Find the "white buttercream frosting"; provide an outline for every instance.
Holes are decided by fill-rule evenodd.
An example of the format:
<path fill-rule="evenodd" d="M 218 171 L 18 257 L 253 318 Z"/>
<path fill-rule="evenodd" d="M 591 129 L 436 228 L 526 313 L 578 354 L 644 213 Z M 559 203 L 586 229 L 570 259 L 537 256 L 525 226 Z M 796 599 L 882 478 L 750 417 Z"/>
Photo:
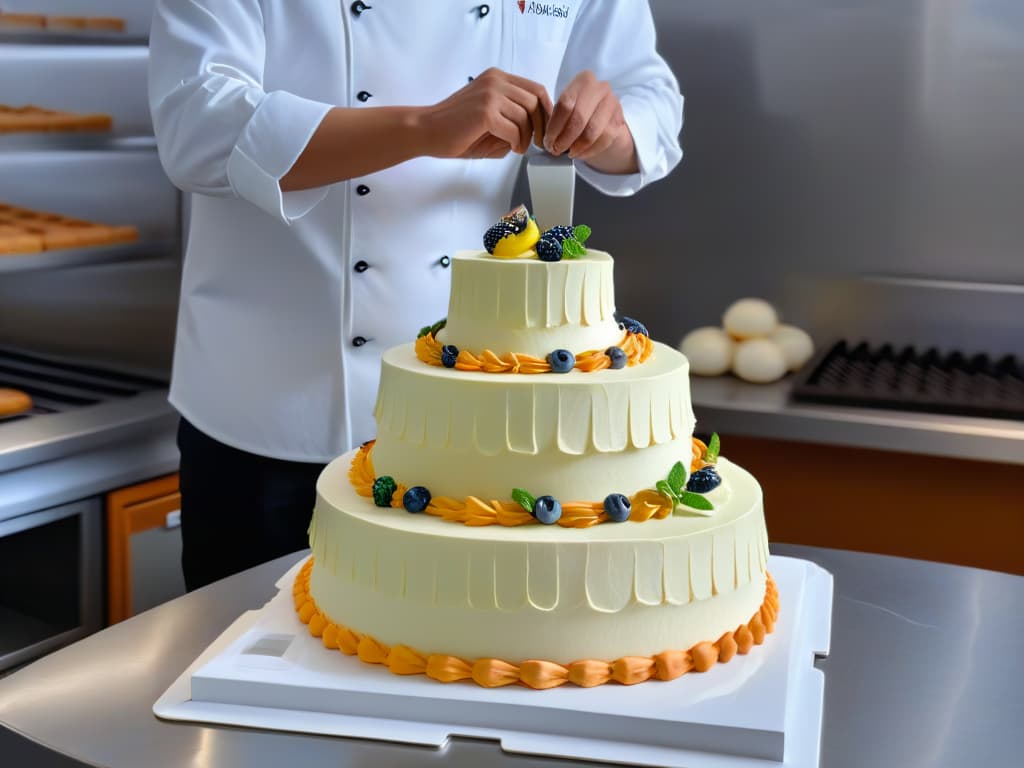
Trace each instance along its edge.
<path fill-rule="evenodd" d="M 310 587 L 320 609 L 333 620 L 389 644 L 404 643 L 424 653 L 443 653 L 467 658 L 496 657 L 515 663 L 533 657 L 566 663 L 579 658 L 608 659 L 686 649 L 703 640 L 714 640 L 749 620 L 764 599 L 767 546 L 760 487 L 747 472 L 723 459 L 718 467 L 730 492 L 711 518 L 678 516 L 644 522 L 606 523 L 586 529 L 567 529 L 556 526 L 470 527 L 398 509 L 380 508 L 354 492 L 346 478 L 351 454 L 334 461 L 319 479 L 317 505 L 310 533 L 315 563 Z"/>
<path fill-rule="evenodd" d="M 498 259 L 483 251 L 464 251 L 456 254 L 452 262 L 452 284 L 447 325 L 438 335 L 438 340 L 478 354 L 486 349 L 500 355 L 512 352 L 543 358 L 556 349 L 567 349 L 575 354 L 594 349 L 602 350 L 621 341 L 622 333 L 614 316 L 613 260 L 606 252 L 589 250 L 586 256 L 552 263 L 531 259 Z"/>
<path fill-rule="evenodd" d="M 394 348 L 384 354 L 376 412 L 378 431 L 373 463 L 378 474 L 389 474 L 405 484 L 424 484 L 436 495 L 506 499 L 515 486 L 567 500 L 600 500 L 610 493 L 630 494 L 655 485 L 677 460 L 689 465 L 694 418 L 689 391 L 688 364 L 684 355 L 664 345 L 655 344 L 653 356 L 646 363 L 626 369 L 537 375 L 477 373 L 426 365 L 416 358 L 413 344 Z"/>

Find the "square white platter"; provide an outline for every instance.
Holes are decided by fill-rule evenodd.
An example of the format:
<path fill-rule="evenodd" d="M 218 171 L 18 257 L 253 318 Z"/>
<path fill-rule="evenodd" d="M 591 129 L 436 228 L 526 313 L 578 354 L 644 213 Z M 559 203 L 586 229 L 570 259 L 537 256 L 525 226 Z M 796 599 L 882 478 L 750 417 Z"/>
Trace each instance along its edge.
<path fill-rule="evenodd" d="M 829 651 L 832 604 L 832 575 L 809 561 L 772 555 L 768 566 L 779 588 L 781 610 L 774 632 L 749 653 L 701 674 L 692 672 L 670 682 L 653 681 L 636 686 L 606 685 L 586 690 L 569 685 L 541 692 L 517 686 L 486 690 L 468 681 L 444 685 L 423 676 L 394 676 L 385 669 L 327 649 L 297 619 L 290 589 L 300 562 L 278 581 L 279 593 L 261 609 L 242 614 L 167 690 L 152 708 L 158 718 L 380 740 L 442 747 L 453 736 L 494 739 L 508 752 L 671 768 L 713 768 L 778 765 L 806 768 L 818 766 L 825 677 L 813 661 Z"/>

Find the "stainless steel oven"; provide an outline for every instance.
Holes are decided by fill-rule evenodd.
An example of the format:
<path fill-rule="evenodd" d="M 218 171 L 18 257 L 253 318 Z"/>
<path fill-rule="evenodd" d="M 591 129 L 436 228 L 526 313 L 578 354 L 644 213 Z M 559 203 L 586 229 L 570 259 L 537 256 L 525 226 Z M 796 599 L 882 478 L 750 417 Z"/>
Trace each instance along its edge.
<path fill-rule="evenodd" d="M 0 671 L 13 667 L 100 629 L 103 625 L 102 498 L 90 498 L 23 515 L 0 522 Z"/>
<path fill-rule="evenodd" d="M 132 371 L 9 348 L 0 348 L 0 385 L 25 390 L 33 399 L 34 407 L 27 413 L 0 419 L 0 671 L 14 667 L 105 626 L 105 543 L 106 494 L 119 488 L 173 471 L 176 463 L 170 436 L 175 419 L 166 401 L 166 380 Z"/>

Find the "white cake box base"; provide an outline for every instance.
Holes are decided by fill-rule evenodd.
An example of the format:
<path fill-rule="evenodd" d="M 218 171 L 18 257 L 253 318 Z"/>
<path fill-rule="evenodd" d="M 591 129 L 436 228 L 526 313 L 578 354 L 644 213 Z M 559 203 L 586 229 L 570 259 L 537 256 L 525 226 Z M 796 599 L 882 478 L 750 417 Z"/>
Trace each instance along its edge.
<path fill-rule="evenodd" d="M 804 768 L 818 765 L 825 676 L 813 666 L 814 658 L 829 652 L 833 579 L 827 571 L 808 561 L 772 556 L 768 566 L 779 588 L 781 608 L 775 631 L 749 653 L 701 674 L 692 672 L 670 682 L 652 681 L 634 686 L 611 684 L 585 690 L 571 685 L 540 692 L 516 686 L 487 690 L 467 681 L 445 685 L 421 676 L 394 676 L 385 669 L 324 648 L 297 619 L 290 588 L 299 563 L 277 583 L 281 592 L 261 609 L 243 614 L 186 670 L 153 707 L 159 718 L 404 742 L 442 747 L 452 736 L 496 739 L 504 751 L 640 765 L 704 768 L 774 764 Z"/>

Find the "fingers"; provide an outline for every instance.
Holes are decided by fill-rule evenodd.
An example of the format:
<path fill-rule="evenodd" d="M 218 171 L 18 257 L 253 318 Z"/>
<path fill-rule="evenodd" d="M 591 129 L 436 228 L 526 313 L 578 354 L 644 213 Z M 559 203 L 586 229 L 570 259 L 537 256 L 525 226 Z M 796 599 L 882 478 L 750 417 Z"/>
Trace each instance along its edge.
<path fill-rule="evenodd" d="M 551 107 L 551 101 L 546 89 L 542 84 L 493 68 L 484 73 L 473 82 L 481 87 L 500 94 L 507 101 L 499 109 L 501 114 L 517 123 L 521 129 L 521 142 L 510 142 L 513 150 L 521 154 L 528 150 L 531 140 L 541 145 Z"/>
<path fill-rule="evenodd" d="M 504 157 L 512 151 L 512 147 L 505 142 L 489 133 L 483 135 L 460 156 L 462 159 L 499 159 Z"/>
<path fill-rule="evenodd" d="M 515 152 L 523 155 L 529 147 L 533 133 L 533 122 L 528 108 L 521 103 L 520 99 L 533 100 L 526 92 L 515 88 L 507 99 L 502 105 L 500 114 L 515 125 L 518 130 L 518 141 L 511 144 Z"/>
<path fill-rule="evenodd" d="M 577 139 L 570 146 L 568 151 L 569 157 L 584 159 L 600 154 L 611 146 L 615 140 L 622 121 L 621 108 L 617 99 L 613 97 L 606 97 L 598 105 L 585 128 Z"/>
<path fill-rule="evenodd" d="M 487 129 L 489 133 L 509 146 L 514 151 L 521 154 L 526 150 L 519 148 L 529 144 L 529 124 L 524 111 L 506 106 L 505 110 L 491 117 Z M 511 116 L 505 112 L 512 112 Z"/>
<path fill-rule="evenodd" d="M 544 85 L 516 75 L 502 72 L 507 81 L 518 88 L 529 93 L 537 99 L 535 112 L 541 119 L 541 128 L 546 123 L 552 112 L 553 106 L 549 95 Z M 543 135 L 537 139 L 539 145 Z"/>
<path fill-rule="evenodd" d="M 613 109 L 617 107 L 618 101 L 607 82 L 597 80 L 592 72 L 584 71 L 575 77 L 558 99 L 547 127 L 544 144 L 547 149 L 554 154 L 563 154 L 582 138 L 596 115 L 604 124 L 599 126 L 602 132 L 607 126 L 611 118 L 605 114 L 597 115 L 598 110 L 606 99 L 611 100 Z M 599 133 L 590 133 L 585 137 L 584 144 L 589 146 L 600 138 Z"/>

